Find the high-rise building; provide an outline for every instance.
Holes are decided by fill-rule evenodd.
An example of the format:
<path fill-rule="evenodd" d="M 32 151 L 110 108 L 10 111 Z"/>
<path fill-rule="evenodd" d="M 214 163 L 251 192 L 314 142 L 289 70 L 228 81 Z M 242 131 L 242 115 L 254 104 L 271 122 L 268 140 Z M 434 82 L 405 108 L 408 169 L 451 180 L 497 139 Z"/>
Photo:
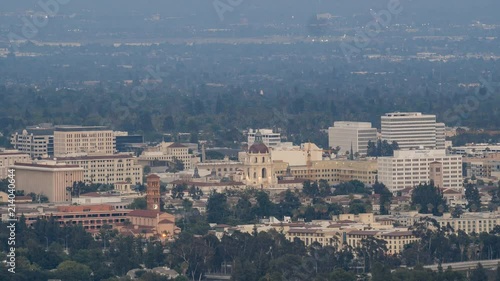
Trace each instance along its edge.
<path fill-rule="evenodd" d="M 446 149 L 446 128 L 444 123 L 436 123 L 436 149 Z"/>
<path fill-rule="evenodd" d="M 11 167 L 15 170 L 16 188 L 19 190 L 24 190 L 25 194 L 31 193 L 40 194 L 47 196 L 50 202 L 71 202 L 71 192 L 66 188 L 73 186 L 74 181 L 75 182 L 83 181 L 83 168 L 76 165 L 57 164 L 55 161 L 46 161 L 48 162 L 34 163 L 17 163 Z"/>
<path fill-rule="evenodd" d="M 16 132 L 11 135 L 11 143 L 13 147 L 21 152 L 29 154 L 32 158 L 47 157 L 53 156 L 54 152 L 54 126 L 51 124 L 41 124 L 36 126 L 30 126 L 25 129 Z"/>
<path fill-rule="evenodd" d="M 436 123 L 436 115 L 429 115 L 418 112 L 396 112 L 394 113 L 388 113 L 381 117 L 381 138 L 391 143 L 395 141 L 398 143 L 400 149 L 413 149 L 421 147 L 433 149 L 444 149 L 444 123 Z"/>
<path fill-rule="evenodd" d="M 115 136 L 112 130 L 108 129 L 107 127 L 97 126 L 56 126 L 54 133 L 54 157 L 65 157 L 70 156 L 91 154 L 110 155 L 114 154 L 116 147 L 116 143 Z"/>
<path fill-rule="evenodd" d="M 462 157 L 459 155 L 447 155 L 445 150 L 425 149 L 418 149 L 416 150 L 398 150 L 394 151 L 394 156 L 388 157 L 380 157 L 377 159 L 378 175 L 378 180 L 386 185 L 389 190 L 396 191 L 406 188 L 412 188 L 422 183 L 428 183 L 432 180 L 442 188 L 448 188 L 461 189 L 463 185 L 462 180 Z"/>
<path fill-rule="evenodd" d="M 281 138 L 280 133 L 274 133 L 272 129 L 261 129 L 255 130 L 250 128 L 247 134 L 247 139 L 248 145 L 249 147 L 254 144 L 257 132 L 259 132 L 262 137 L 262 141 L 266 146 L 271 147 L 271 148 L 276 146 L 281 143 Z"/>
<path fill-rule="evenodd" d="M 338 146 L 340 147 L 339 154 L 344 154 L 352 148 L 353 153 L 358 153 L 361 155 L 366 155 L 369 141 L 376 142 L 377 140 L 377 130 L 373 128 L 370 122 L 360 122 L 336 121 L 333 127 L 328 128 L 329 140 L 329 146 L 334 148 Z"/>

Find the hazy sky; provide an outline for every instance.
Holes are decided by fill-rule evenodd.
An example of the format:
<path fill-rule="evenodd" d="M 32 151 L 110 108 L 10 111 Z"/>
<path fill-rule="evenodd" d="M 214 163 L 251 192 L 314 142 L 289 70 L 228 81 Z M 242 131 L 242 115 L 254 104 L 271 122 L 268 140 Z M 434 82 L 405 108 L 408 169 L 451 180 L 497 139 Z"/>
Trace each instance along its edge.
<path fill-rule="evenodd" d="M 258 22 L 262 20 L 267 21 L 274 19 L 295 17 L 299 20 L 309 18 L 312 14 L 326 12 L 345 17 L 368 12 L 370 8 L 377 10 L 386 8 L 389 1 L 395 0 L 242 0 L 241 4 L 235 7 L 231 13 L 233 17 L 244 17 L 249 20 Z M 85 9 L 91 10 L 98 15 L 113 15 L 137 13 L 159 13 L 163 16 L 180 16 L 185 17 L 196 16 L 196 23 L 213 20 L 217 15 L 213 6 L 214 1 L 220 1 L 226 4 L 228 0 L 64 0 L 70 2 L 61 8 L 63 12 L 78 11 Z M 472 21 L 477 19 L 481 20 L 500 21 L 498 14 L 500 10 L 500 0 L 401 0 L 401 4 L 404 8 L 403 21 L 444 20 L 454 22 Z M 40 1 L 47 2 L 43 0 L 29 0 L 17 1 L 7 0 L 2 3 L 2 11 L 19 11 L 28 9 L 39 10 L 36 3 Z"/>

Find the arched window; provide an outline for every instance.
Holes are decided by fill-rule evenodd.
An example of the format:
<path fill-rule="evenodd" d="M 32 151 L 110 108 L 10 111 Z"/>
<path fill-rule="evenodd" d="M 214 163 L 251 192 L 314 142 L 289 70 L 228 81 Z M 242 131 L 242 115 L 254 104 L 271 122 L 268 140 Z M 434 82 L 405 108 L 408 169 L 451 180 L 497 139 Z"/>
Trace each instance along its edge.
<path fill-rule="evenodd" d="M 262 163 L 265 163 L 265 157 L 262 157 Z"/>
<path fill-rule="evenodd" d="M 267 172 L 266 168 L 263 168 L 262 171 L 262 177 L 263 179 L 267 177 Z"/>
<path fill-rule="evenodd" d="M 253 177 L 255 180 L 257 178 L 257 174 L 258 173 L 254 172 Z"/>
<path fill-rule="evenodd" d="M 258 160 L 256 156 L 254 159 L 254 163 L 258 163 Z"/>

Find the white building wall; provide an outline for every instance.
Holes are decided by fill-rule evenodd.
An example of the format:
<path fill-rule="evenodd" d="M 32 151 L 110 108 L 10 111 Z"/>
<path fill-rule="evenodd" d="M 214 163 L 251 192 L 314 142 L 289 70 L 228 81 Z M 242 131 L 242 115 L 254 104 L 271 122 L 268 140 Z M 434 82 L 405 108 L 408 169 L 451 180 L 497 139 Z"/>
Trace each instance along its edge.
<path fill-rule="evenodd" d="M 437 127 L 441 128 L 441 125 L 437 126 L 435 115 L 425 115 L 419 112 L 405 112 L 403 113 L 397 112 L 395 113 L 388 113 L 384 116 L 381 117 L 381 138 L 391 143 L 395 140 L 401 149 L 419 148 L 420 146 L 433 149 L 437 147 Z M 439 144 L 444 146 L 444 142 L 442 145 L 440 139 Z"/>
<path fill-rule="evenodd" d="M 265 145 L 269 147 L 273 147 L 278 146 L 281 142 L 281 137 L 280 133 L 274 133 L 272 129 L 249 129 L 247 136 L 248 147 L 249 146 L 251 146 L 255 141 L 255 134 L 259 131 L 262 135 L 262 140 Z"/>
<path fill-rule="evenodd" d="M 406 188 L 411 188 L 416 186 L 421 183 L 428 183 L 430 179 L 430 163 L 435 162 L 440 162 L 443 166 L 443 188 L 452 188 L 459 189 L 463 187 L 462 178 L 462 157 L 455 155 L 446 155 L 446 150 L 396 150 L 393 157 L 379 157 L 377 161 L 378 171 L 378 180 L 386 185 L 389 190 L 396 191 Z"/>
<path fill-rule="evenodd" d="M 334 127 L 330 127 L 328 131 L 329 133 L 329 146 L 334 148 L 338 146 L 342 149 L 338 152 L 341 154 L 344 154 L 351 149 L 351 144 L 355 154 L 357 152 L 362 155 L 366 155 L 368 143 L 369 141 L 376 142 L 377 138 L 377 130 L 371 127 L 371 123 L 367 122 L 353 122 L 339 121 L 334 123 Z"/>

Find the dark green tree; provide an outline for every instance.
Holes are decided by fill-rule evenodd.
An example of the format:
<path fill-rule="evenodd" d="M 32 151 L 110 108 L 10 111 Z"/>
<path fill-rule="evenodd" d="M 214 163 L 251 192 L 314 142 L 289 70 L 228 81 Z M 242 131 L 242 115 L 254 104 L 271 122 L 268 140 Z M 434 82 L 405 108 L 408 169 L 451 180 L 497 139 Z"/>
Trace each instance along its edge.
<path fill-rule="evenodd" d="M 419 213 L 427 214 L 431 214 L 439 216 L 448 210 L 448 207 L 444 198 L 440 190 L 431 182 L 430 184 L 421 184 L 414 188 L 412 195 L 412 206 L 416 208 Z"/>
<path fill-rule="evenodd" d="M 471 273 L 470 278 L 469 276 L 469 281 L 487 281 L 488 279 L 486 271 L 480 262 L 477 266 Z"/>
<path fill-rule="evenodd" d="M 216 223 L 221 224 L 226 223 L 230 213 L 229 208 L 227 202 L 227 198 L 225 194 L 221 193 L 214 192 L 208 199 L 207 208 L 207 221 L 210 223 Z"/>
<path fill-rule="evenodd" d="M 473 184 L 467 184 L 465 190 L 465 195 L 467 202 L 467 207 L 469 211 L 474 212 L 479 212 L 481 207 L 481 197 L 479 193 L 478 188 Z"/>

